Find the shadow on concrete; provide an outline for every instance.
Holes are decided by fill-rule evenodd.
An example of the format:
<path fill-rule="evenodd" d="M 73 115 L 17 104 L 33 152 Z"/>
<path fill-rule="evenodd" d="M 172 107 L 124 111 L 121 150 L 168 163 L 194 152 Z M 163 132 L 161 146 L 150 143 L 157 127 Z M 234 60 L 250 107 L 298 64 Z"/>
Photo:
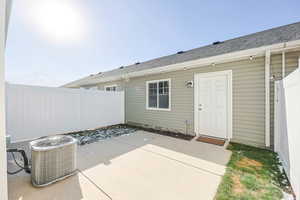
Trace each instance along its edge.
<path fill-rule="evenodd" d="M 30 179 L 29 175 L 23 174 L 9 177 L 8 182 L 10 200 L 23 199 L 70 199 L 74 200 L 85 199 L 104 199 L 171 199 L 213 199 L 215 193 L 231 154 L 226 148 L 195 141 L 188 141 L 137 130 L 135 133 L 80 146 L 78 148 L 78 157 L 77 159 L 79 174 L 50 186 L 40 189 L 33 188 L 30 183 Z"/>

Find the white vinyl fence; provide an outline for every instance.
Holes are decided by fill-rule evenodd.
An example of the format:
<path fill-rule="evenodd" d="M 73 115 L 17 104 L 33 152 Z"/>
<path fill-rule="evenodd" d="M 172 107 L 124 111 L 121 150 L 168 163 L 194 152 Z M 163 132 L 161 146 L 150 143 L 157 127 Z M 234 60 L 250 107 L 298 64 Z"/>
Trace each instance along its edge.
<path fill-rule="evenodd" d="M 91 129 L 116 124 L 124 123 L 124 92 L 108 92 L 95 90 L 75 89 L 59 88 L 43 87 L 6 84 L 6 118 L 7 134 L 12 135 L 12 142 L 34 139 L 42 136 L 46 136 L 64 133 L 81 130 Z"/>
<path fill-rule="evenodd" d="M 299 68 L 289 75 L 283 80 L 275 82 L 275 136 L 274 140 L 275 150 L 279 155 L 279 156 L 287 173 L 297 198 L 300 199 L 300 73 Z"/>

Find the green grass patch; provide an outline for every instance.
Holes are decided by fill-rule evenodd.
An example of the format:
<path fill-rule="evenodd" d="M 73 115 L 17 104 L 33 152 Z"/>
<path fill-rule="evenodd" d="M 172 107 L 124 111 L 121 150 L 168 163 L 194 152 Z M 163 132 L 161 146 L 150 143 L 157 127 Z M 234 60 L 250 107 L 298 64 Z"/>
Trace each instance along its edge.
<path fill-rule="evenodd" d="M 276 153 L 268 150 L 235 143 L 230 143 L 227 148 L 227 149 L 232 151 L 232 155 L 227 167 L 226 172 L 218 189 L 215 199 L 218 200 L 279 200 L 283 198 L 282 190 L 291 194 L 291 188 L 285 174 L 279 170 L 280 163 Z"/>

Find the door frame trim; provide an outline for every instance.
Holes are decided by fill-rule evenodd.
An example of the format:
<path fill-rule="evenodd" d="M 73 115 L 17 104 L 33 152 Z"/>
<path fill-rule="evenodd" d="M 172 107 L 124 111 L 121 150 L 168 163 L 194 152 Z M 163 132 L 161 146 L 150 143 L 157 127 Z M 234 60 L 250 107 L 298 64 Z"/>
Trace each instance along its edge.
<path fill-rule="evenodd" d="M 228 93 L 227 98 L 227 138 L 224 138 L 230 140 L 232 137 L 232 70 L 226 70 L 224 71 L 219 71 L 204 73 L 195 73 L 194 76 L 194 130 L 197 136 L 199 135 L 198 127 L 199 127 L 197 111 L 195 111 L 199 108 L 197 107 L 198 103 L 198 98 L 197 98 L 199 95 L 198 81 L 197 77 L 203 78 L 204 77 L 212 77 L 220 75 L 226 75 L 228 80 L 227 83 L 227 89 Z"/>

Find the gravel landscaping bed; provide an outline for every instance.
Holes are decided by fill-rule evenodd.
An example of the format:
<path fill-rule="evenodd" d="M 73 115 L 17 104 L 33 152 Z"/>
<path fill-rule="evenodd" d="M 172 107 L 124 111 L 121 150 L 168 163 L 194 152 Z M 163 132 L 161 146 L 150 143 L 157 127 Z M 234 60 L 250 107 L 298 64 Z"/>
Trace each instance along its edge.
<path fill-rule="evenodd" d="M 110 126 L 96 129 L 92 130 L 88 130 L 70 133 L 67 135 L 70 135 L 77 139 L 79 145 L 83 145 L 88 144 L 102 140 L 103 140 L 124 135 L 134 134 L 133 133 L 138 129 L 122 125 L 113 125 L 115 126 Z"/>
<path fill-rule="evenodd" d="M 179 139 L 187 140 L 188 141 L 192 140 L 195 136 L 191 135 L 189 135 L 181 133 L 174 132 L 165 130 L 161 130 L 152 128 L 148 128 L 139 126 L 132 125 L 130 124 L 126 124 L 127 127 L 133 128 L 139 130 L 141 130 L 157 134 L 171 137 Z"/>

